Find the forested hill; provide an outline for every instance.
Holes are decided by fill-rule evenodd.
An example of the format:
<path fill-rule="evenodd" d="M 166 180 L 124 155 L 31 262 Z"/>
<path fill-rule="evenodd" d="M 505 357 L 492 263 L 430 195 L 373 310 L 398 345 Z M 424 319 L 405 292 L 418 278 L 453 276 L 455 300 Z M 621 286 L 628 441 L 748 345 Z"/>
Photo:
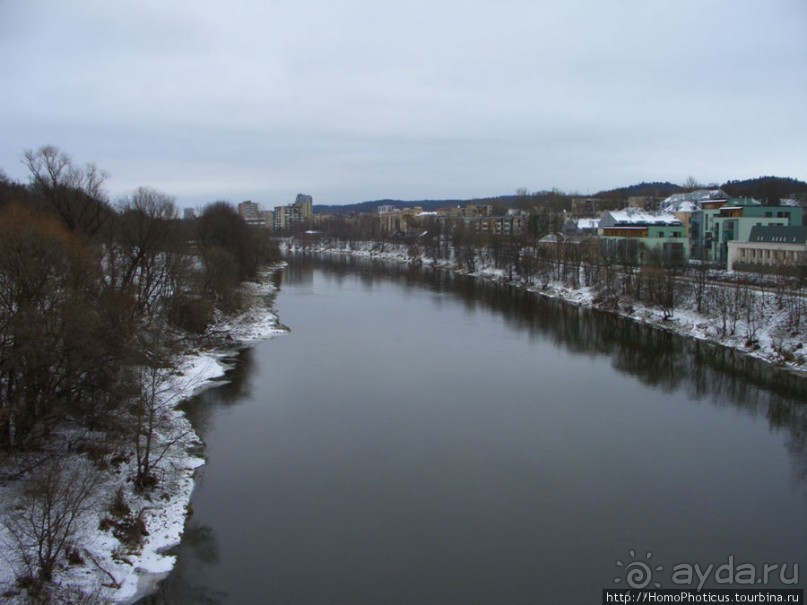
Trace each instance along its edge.
<path fill-rule="evenodd" d="M 488 204 L 499 206 L 520 206 L 519 201 L 534 203 L 550 202 L 559 197 L 570 198 L 578 195 L 554 190 L 523 194 L 469 199 L 411 200 L 384 199 L 351 204 L 315 205 L 314 209 L 316 213 L 344 214 L 358 212 L 375 212 L 379 206 L 390 205 L 396 208 L 408 208 L 419 206 L 425 211 L 433 211 L 443 207 L 462 205 L 469 203 Z M 807 197 L 807 183 L 793 178 L 768 176 L 744 180 L 731 180 L 722 185 L 711 184 L 702 188 L 721 188 L 732 197 L 751 197 L 775 204 L 781 199 L 792 197 L 802 198 Z M 632 185 L 599 192 L 590 197 L 625 200 L 632 196 L 652 196 L 656 198 L 664 198 L 687 190 L 682 186 L 667 182 L 642 182 Z"/>
<path fill-rule="evenodd" d="M 763 176 L 757 178 L 739 181 L 734 180 L 724 183 L 721 187 L 725 192 L 734 197 L 750 197 L 771 203 L 786 198 L 797 198 L 804 199 L 807 195 L 807 182 L 802 181 L 792 178 L 768 176 Z"/>
<path fill-rule="evenodd" d="M 603 199 L 624 199 L 634 196 L 652 196 L 658 198 L 668 197 L 673 194 L 683 192 L 684 188 L 669 182 L 641 182 L 641 183 L 625 187 L 599 192 L 594 196 Z"/>
<path fill-rule="evenodd" d="M 432 211 L 444 206 L 462 204 L 464 200 L 429 200 L 409 201 L 390 199 L 381 199 L 383 200 L 368 201 L 359 203 L 326 205 L 314 205 L 314 213 L 324 213 L 335 214 L 361 212 L 359 213 L 375 212 L 379 206 L 387 205 L 391 205 L 397 208 L 408 208 L 418 206 L 422 207 L 425 211 Z"/>
<path fill-rule="evenodd" d="M 315 205 L 313 210 L 317 213 L 327 213 L 338 214 L 358 212 L 375 212 L 379 206 L 390 205 L 396 208 L 410 208 L 419 206 L 425 211 L 434 211 L 440 208 L 462 205 L 469 203 L 484 204 L 503 204 L 510 205 L 517 196 L 513 195 L 495 197 L 466 199 L 420 200 L 405 200 L 387 199 L 340 205 Z"/>

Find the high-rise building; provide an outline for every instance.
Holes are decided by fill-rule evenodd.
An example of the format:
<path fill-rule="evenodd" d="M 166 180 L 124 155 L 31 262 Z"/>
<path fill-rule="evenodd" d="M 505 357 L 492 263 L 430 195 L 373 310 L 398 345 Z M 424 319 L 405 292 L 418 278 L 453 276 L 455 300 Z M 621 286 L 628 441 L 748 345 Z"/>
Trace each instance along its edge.
<path fill-rule="evenodd" d="M 267 222 L 267 217 L 266 212 L 261 211 L 259 204 L 249 201 L 244 201 L 238 205 L 238 210 L 239 214 L 248 225 L 259 227 L 272 227 L 272 217 Z"/>
<path fill-rule="evenodd" d="M 274 212 L 273 221 L 273 226 L 275 230 L 284 230 L 292 227 L 310 219 L 313 217 L 313 200 L 312 196 L 303 194 L 298 194 L 294 203 L 289 205 L 276 207 Z"/>
<path fill-rule="evenodd" d="M 238 206 L 238 210 L 239 214 L 244 220 L 248 222 L 257 220 L 260 218 L 259 213 L 259 208 L 258 204 L 248 200 L 248 201 L 241 202 Z"/>
<path fill-rule="evenodd" d="M 310 218 L 313 214 L 313 200 L 312 196 L 304 194 L 298 194 L 295 201 L 294 205 L 302 209 L 302 218 Z"/>
<path fill-rule="evenodd" d="M 301 206 L 291 205 L 276 207 L 273 216 L 273 228 L 276 230 L 282 230 L 290 228 L 299 223 L 303 219 Z"/>

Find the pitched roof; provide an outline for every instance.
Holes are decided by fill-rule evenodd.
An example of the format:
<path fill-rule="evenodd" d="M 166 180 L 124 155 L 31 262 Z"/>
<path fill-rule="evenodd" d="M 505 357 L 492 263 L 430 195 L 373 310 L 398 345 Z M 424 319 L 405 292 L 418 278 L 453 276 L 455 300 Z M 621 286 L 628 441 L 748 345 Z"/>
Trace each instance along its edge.
<path fill-rule="evenodd" d="M 766 225 L 762 226 L 753 226 L 749 236 L 749 242 L 779 243 L 796 244 L 803 244 L 807 243 L 807 227 L 803 226 Z"/>

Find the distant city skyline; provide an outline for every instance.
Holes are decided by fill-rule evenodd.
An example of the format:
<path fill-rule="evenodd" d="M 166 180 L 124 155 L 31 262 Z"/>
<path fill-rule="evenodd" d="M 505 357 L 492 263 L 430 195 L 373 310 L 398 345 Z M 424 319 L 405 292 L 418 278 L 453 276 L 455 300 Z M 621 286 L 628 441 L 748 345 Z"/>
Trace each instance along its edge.
<path fill-rule="evenodd" d="M 25 150 L 54 144 L 80 164 L 92 162 L 110 174 L 106 188 L 112 200 L 145 185 L 175 197 L 180 207 L 196 207 L 215 200 L 254 201 L 266 208 L 291 204 L 302 190 L 320 205 L 378 200 L 469 199 L 556 188 L 585 195 L 644 181 L 683 182 L 691 176 L 706 184 L 771 175 L 807 180 L 807 126 L 802 105 L 807 93 L 807 4 L 802 0 L 618 1 L 572 0 L 562 3 L 484 0 L 382 4 L 361 0 L 240 1 L 226 6 L 212 0 L 48 3 L 43 0 L 6 0 L 0 4 L 0 64 L 7 93 L 0 98 L 0 168 L 13 180 L 28 180 L 20 158 Z"/>

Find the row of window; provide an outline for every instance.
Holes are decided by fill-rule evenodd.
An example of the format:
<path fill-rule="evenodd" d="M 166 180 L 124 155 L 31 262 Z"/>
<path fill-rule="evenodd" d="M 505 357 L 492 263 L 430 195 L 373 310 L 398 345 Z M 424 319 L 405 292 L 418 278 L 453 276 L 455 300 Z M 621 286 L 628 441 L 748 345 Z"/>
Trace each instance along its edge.
<path fill-rule="evenodd" d="M 795 238 L 789 238 L 786 236 L 775 236 L 770 239 L 771 242 L 776 243 L 798 243 Z M 757 242 L 761 242 L 765 241 L 764 236 L 758 236 L 756 240 Z"/>
<path fill-rule="evenodd" d="M 804 253 L 794 250 L 787 251 L 764 249 L 752 249 L 742 248 L 739 250 L 741 261 L 755 263 L 768 263 L 772 260 L 794 262 Z"/>

